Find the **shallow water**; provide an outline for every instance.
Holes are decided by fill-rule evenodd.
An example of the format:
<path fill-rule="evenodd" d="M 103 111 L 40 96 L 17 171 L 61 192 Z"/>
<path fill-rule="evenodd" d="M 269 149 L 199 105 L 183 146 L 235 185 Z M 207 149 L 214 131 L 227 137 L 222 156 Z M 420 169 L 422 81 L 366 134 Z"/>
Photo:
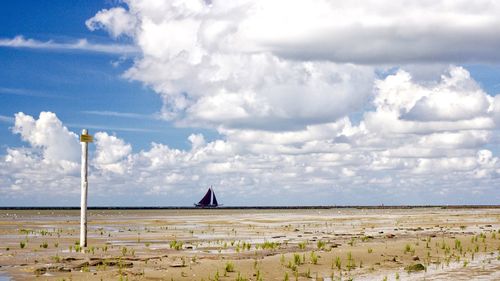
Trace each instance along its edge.
<path fill-rule="evenodd" d="M 1 272 L 0 273 L 0 281 L 10 281 L 11 279 L 10 277 Z"/>
<path fill-rule="evenodd" d="M 408 273 L 403 270 L 398 271 L 401 280 L 417 281 L 418 280 L 462 280 L 466 281 L 473 280 L 487 281 L 500 280 L 500 260 L 498 260 L 497 255 L 484 254 L 479 256 L 473 261 L 469 261 L 468 265 L 464 267 L 462 262 L 452 262 L 448 265 L 443 264 L 437 265 L 430 265 L 425 272 L 415 273 Z M 388 271 L 384 273 L 380 272 L 375 274 L 360 276 L 354 279 L 361 281 L 376 280 L 383 280 L 386 276 L 388 280 L 397 280 L 395 277 L 396 272 L 390 272 Z M 330 281 L 330 278 L 325 278 L 325 281 Z"/>

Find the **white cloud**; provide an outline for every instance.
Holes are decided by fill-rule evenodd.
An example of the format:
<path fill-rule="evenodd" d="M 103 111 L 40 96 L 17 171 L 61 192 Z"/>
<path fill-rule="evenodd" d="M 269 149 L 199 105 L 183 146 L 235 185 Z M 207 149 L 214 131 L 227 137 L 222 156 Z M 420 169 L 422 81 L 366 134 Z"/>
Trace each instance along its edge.
<path fill-rule="evenodd" d="M 431 5 L 409 1 L 376 1 L 360 3 L 349 1 L 231 1 L 204 1 L 200 0 L 164 2 L 128 0 L 127 9 L 120 7 L 101 11 L 87 22 L 91 29 L 104 28 L 113 36 L 130 35 L 143 54 L 125 74 L 128 78 L 140 81 L 150 86 L 163 97 L 163 116 L 182 125 L 279 130 L 301 129 L 309 125 L 331 122 L 352 112 L 362 110 L 368 101 L 375 75 L 373 67 L 359 65 L 404 63 L 490 61 L 499 59 L 500 36 L 496 27 L 500 22 L 497 16 L 500 5 L 489 1 L 436 1 Z M 407 114 L 407 118 L 426 118 L 430 121 L 449 119 L 471 119 L 488 101 L 462 97 L 454 104 L 444 105 L 438 101 L 456 97 L 441 91 L 440 95 L 422 97 Z M 461 74 L 452 73 L 448 82 L 450 87 Z M 474 84 L 465 90 L 471 95 L 482 94 L 474 92 Z"/>
<path fill-rule="evenodd" d="M 118 138 L 115 136 L 111 136 L 104 132 L 99 132 L 95 134 L 95 143 L 96 147 L 95 156 L 93 162 L 97 169 L 116 173 L 123 174 L 127 168 L 127 158 L 130 154 L 132 150 L 131 144 L 126 144 L 123 140 Z"/>
<path fill-rule="evenodd" d="M 120 34 L 133 35 L 134 29 L 136 25 L 136 18 L 128 13 L 124 8 L 120 7 L 116 7 L 108 10 L 104 9 L 97 13 L 93 18 L 89 19 L 85 22 L 86 26 L 91 30 L 95 30 L 101 28 L 106 28 L 110 33 L 115 38 L 119 36 Z"/>
<path fill-rule="evenodd" d="M 32 147 L 42 149 L 44 160 L 51 161 L 59 161 L 63 160 L 75 162 L 79 159 L 79 144 L 78 137 L 76 134 L 69 131 L 56 116 L 54 113 L 48 112 L 41 112 L 38 120 L 36 120 L 32 117 L 21 112 L 15 115 L 15 123 L 13 128 L 13 132 L 20 135 L 23 140 L 29 142 Z"/>
<path fill-rule="evenodd" d="M 498 30 L 500 4 L 489 1 L 435 1 L 431 4 L 411 1 L 394 2 L 310 1 L 163 1 L 128 0 L 128 7 L 103 10 L 86 22 L 90 29 L 104 28 L 114 37 L 129 36 L 141 52 L 124 76 L 142 82 L 159 93 L 163 101 L 162 116 L 180 125 L 216 128 L 221 138 L 209 141 L 201 133 L 188 136 L 188 149 L 173 148 L 163 143 L 152 143 L 149 149 L 133 151 L 132 146 L 119 136 L 101 132 L 96 133 L 95 153 L 91 154 L 91 182 L 101 201 L 117 205 L 115 198 L 130 198 L 132 206 L 148 201 L 160 205 L 185 205 L 195 201 L 207 185 L 214 185 L 222 200 L 229 204 L 373 204 L 494 203 L 500 199 L 497 186 L 500 175 L 499 147 L 500 99 L 485 92 L 464 68 L 447 63 L 497 61 L 500 44 Z M 16 117 L 15 131 L 31 146 L 26 148 L 9 148 L 0 162 L 1 193 L 11 197 L 47 185 L 54 192 L 78 181 L 77 170 L 64 170 L 61 161 L 77 162 L 62 157 L 55 140 L 70 135 L 76 142 L 76 135 L 66 130 L 55 115 L 37 119 L 24 115 Z M 54 128 L 54 139 L 46 140 L 37 136 L 39 122 Z M 111 112 L 87 112 L 91 114 L 137 118 L 141 116 Z M 58 172 L 48 174 L 48 162 L 54 162 Z"/>
<path fill-rule="evenodd" d="M 135 46 L 131 45 L 109 44 L 90 43 L 85 39 L 80 39 L 75 42 L 63 43 L 51 41 L 41 41 L 29 38 L 27 39 L 22 36 L 17 36 L 11 39 L 7 38 L 0 38 L 0 47 L 19 48 L 41 49 L 50 50 L 76 51 L 102 53 L 117 54 L 137 54 L 138 50 Z"/>

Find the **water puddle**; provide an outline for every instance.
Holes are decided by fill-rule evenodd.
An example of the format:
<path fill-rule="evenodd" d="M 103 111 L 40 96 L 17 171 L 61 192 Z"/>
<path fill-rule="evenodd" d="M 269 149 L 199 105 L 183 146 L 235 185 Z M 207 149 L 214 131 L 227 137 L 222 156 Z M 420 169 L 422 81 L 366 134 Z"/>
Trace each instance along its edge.
<path fill-rule="evenodd" d="M 0 281 L 8 281 L 12 280 L 11 278 L 4 273 L 2 272 L 0 272 Z"/>
<path fill-rule="evenodd" d="M 401 280 L 408 280 L 412 281 L 423 280 L 465 280 L 463 281 L 476 280 L 486 281 L 493 280 L 500 280 L 500 261 L 497 257 L 498 254 L 492 255 L 487 254 L 478 256 L 474 261 L 469 261 L 465 267 L 463 262 L 452 262 L 448 265 L 441 264 L 439 265 L 431 265 L 428 267 L 426 272 L 414 273 L 408 273 L 402 270 L 397 273 L 401 276 Z M 396 280 L 396 271 L 390 272 L 364 275 L 356 277 L 355 280 L 383 280 L 386 276 L 388 280 Z"/>

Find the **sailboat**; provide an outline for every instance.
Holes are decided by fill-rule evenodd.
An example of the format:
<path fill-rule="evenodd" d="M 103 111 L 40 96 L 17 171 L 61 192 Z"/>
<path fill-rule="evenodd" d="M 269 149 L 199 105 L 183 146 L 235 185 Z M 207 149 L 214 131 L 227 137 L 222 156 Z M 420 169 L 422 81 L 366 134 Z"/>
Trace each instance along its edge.
<path fill-rule="evenodd" d="M 194 207 L 207 208 L 214 208 L 220 206 L 217 201 L 215 194 L 212 187 L 210 187 L 205 195 L 199 202 L 194 204 L 196 206 Z"/>

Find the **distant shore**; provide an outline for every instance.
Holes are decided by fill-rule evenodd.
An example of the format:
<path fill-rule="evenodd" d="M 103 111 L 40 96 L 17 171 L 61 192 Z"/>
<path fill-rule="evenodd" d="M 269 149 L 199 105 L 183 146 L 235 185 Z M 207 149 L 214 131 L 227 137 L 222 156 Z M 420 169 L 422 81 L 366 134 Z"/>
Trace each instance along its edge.
<path fill-rule="evenodd" d="M 329 206 L 225 206 L 214 208 L 204 208 L 208 210 L 230 210 L 247 209 L 270 210 L 290 209 L 294 210 L 299 209 L 403 209 L 426 208 L 458 209 L 489 209 L 493 208 L 495 209 L 500 208 L 500 205 L 377 205 L 379 206 L 371 205 L 333 205 Z M 205 209 L 189 206 L 90 206 L 88 210 L 160 210 L 164 209 L 167 210 L 177 210 L 175 209 L 188 210 L 192 209 L 194 210 Z M 61 206 L 12 206 L 4 207 L 0 206 L 0 210 L 79 210 L 81 207 L 73 207 L 69 206 L 65 207 Z"/>

